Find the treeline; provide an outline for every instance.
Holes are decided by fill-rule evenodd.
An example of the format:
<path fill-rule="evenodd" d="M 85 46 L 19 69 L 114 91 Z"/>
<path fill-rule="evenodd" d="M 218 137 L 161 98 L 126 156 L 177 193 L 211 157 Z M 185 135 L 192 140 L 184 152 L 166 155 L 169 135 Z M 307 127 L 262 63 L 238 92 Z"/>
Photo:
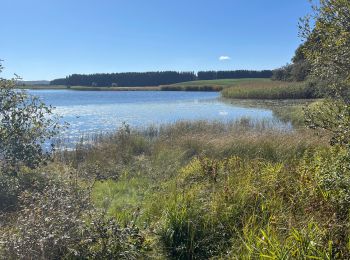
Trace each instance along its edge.
<path fill-rule="evenodd" d="M 235 71 L 201 71 L 197 74 L 193 72 L 159 71 L 161 72 L 137 72 L 115 73 L 101 73 L 84 75 L 86 74 L 73 74 L 64 78 L 56 79 L 50 82 L 51 85 L 82 86 L 92 86 L 96 87 L 117 86 L 129 87 L 138 86 L 155 86 L 172 84 L 189 81 L 200 80 L 223 79 L 250 78 L 269 78 L 273 75 L 271 70 L 256 71 L 242 70 L 237 70 Z"/>
<path fill-rule="evenodd" d="M 197 79 L 200 80 L 205 80 L 226 79 L 230 79 L 249 78 L 271 78 L 272 74 L 272 71 L 270 70 L 255 71 L 249 70 L 236 70 L 234 71 L 199 71 L 197 75 Z"/>
<path fill-rule="evenodd" d="M 137 72 L 115 73 L 102 73 L 85 75 L 83 74 L 74 74 L 67 77 L 63 79 L 58 79 L 51 81 L 51 85 L 83 86 L 99 86 L 103 87 L 110 86 L 123 86 L 127 87 L 134 86 L 156 86 L 164 84 L 172 84 L 187 81 L 191 81 L 196 79 L 196 76 L 194 72 L 185 72 L 166 71 L 162 72 Z"/>

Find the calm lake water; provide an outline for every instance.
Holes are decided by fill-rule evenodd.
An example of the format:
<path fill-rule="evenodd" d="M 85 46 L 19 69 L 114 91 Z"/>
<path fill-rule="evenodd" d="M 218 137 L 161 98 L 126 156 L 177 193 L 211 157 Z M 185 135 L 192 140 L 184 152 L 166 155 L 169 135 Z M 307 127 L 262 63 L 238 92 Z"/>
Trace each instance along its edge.
<path fill-rule="evenodd" d="M 220 94 L 216 92 L 190 92 L 156 91 L 82 91 L 60 90 L 30 90 L 29 93 L 40 97 L 43 101 L 56 107 L 55 112 L 64 118 L 61 119 L 70 124 L 69 128 L 65 133 L 65 137 L 76 138 L 82 135 L 101 132 L 112 131 L 120 127 L 124 122 L 134 127 L 145 127 L 151 125 L 155 125 L 171 123 L 181 120 L 189 120 L 230 121 L 244 117 L 250 118 L 254 120 L 261 119 L 274 119 L 272 111 L 266 109 L 248 108 L 233 105 L 225 103 L 219 99 Z"/>

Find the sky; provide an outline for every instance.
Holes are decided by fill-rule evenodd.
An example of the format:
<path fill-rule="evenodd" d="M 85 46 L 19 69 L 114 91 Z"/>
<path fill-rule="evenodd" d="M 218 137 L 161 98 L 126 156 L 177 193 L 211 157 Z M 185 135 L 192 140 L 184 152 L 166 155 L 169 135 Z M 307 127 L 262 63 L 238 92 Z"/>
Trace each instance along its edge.
<path fill-rule="evenodd" d="M 15 73 L 25 80 L 50 80 L 63 77 L 75 73 L 85 74 L 111 72 L 172 70 L 183 71 L 248 69 L 254 70 L 273 69 L 281 66 L 289 62 L 301 41 L 298 37 L 298 20 L 310 11 L 310 3 L 306 0 L 94 0 L 0 0 L 0 58 L 5 69 L 0 77 L 11 78 Z"/>

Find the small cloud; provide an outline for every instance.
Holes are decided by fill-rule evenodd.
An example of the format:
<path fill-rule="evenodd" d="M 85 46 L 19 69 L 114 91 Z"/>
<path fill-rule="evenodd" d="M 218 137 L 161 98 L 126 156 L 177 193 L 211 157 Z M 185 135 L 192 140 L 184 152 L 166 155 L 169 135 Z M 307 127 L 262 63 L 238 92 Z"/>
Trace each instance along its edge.
<path fill-rule="evenodd" d="M 220 56 L 219 59 L 221 61 L 231 60 L 231 57 L 227 56 Z"/>

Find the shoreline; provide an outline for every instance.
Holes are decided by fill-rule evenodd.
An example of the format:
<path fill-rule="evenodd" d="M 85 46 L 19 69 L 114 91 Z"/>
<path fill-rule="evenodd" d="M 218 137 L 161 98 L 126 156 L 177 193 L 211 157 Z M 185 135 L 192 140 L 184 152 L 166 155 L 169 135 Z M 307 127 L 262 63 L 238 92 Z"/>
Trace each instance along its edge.
<path fill-rule="evenodd" d="M 18 86 L 18 89 L 29 90 L 62 90 L 83 91 L 159 91 L 162 89 L 158 86 L 154 86 L 136 87 L 96 87 L 76 86 L 71 87 L 63 86 L 52 86 L 48 85 L 50 86 Z"/>

